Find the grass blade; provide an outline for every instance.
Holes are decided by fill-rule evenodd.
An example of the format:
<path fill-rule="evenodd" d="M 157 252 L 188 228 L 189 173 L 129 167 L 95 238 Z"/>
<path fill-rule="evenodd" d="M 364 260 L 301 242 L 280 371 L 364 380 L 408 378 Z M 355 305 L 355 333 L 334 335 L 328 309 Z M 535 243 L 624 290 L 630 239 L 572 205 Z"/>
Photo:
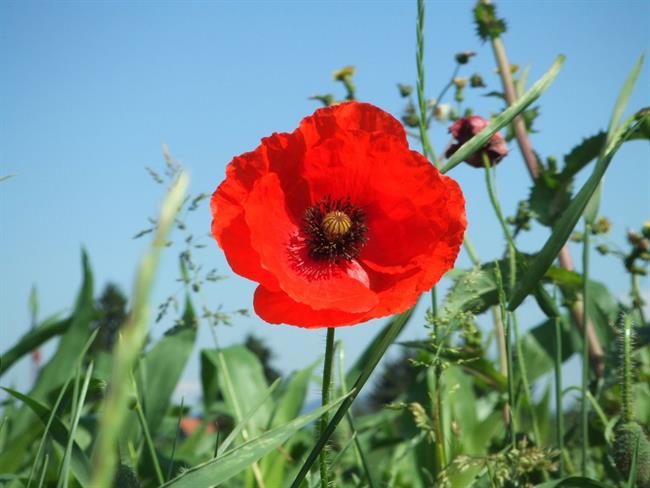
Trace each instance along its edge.
<path fill-rule="evenodd" d="M 50 422 L 50 430 L 55 441 L 65 447 L 70 437 L 70 432 L 62 421 L 46 406 L 30 397 L 19 392 L 6 387 L 2 387 L 6 392 L 25 403 L 40 419 L 43 423 Z M 88 483 L 90 468 L 90 463 L 78 444 L 74 442 L 72 448 L 70 463 L 70 468 L 74 475 L 82 486 L 86 486 Z"/>
<path fill-rule="evenodd" d="M 226 438 L 221 442 L 217 451 L 216 457 L 223 455 L 229 446 L 237 437 L 242 431 L 246 425 L 262 406 L 268 399 L 281 381 L 279 377 L 266 391 L 260 398 L 256 404 L 239 420 L 237 424 Z"/>
<path fill-rule="evenodd" d="M 477 152 L 487 143 L 491 136 L 500 129 L 508 124 L 518 115 L 537 99 L 551 85 L 558 73 L 565 59 L 561 54 L 556 59 L 550 69 L 515 103 L 505 110 L 499 115 L 482 131 L 464 144 L 450 157 L 445 165 L 440 171 L 445 174 L 472 154 Z"/>
<path fill-rule="evenodd" d="M 188 183 L 188 176 L 182 172 L 164 199 L 159 217 L 157 230 L 150 248 L 141 261 L 134 286 L 133 309 L 129 319 L 123 328 L 123 336 L 115 348 L 112 374 L 110 387 L 100 418 L 96 447 L 93 459 L 93 469 L 91 486 L 111 486 L 117 461 L 116 444 L 128 411 L 128 397 L 130 386 L 129 378 L 140 353 L 147 333 L 149 318 L 149 299 L 162 248 L 165 246 L 167 236 L 174 223 L 177 212 L 184 197 Z"/>
<path fill-rule="evenodd" d="M 18 343 L 16 344 L 0 356 L 0 376 L 2 376 L 15 362 L 53 337 L 64 334 L 70 326 L 72 320 L 68 318 L 61 320 L 55 317 L 46 320 L 22 336 Z"/>
<path fill-rule="evenodd" d="M 524 299 L 536 286 L 539 281 L 550 267 L 567 240 L 581 216 L 591 197 L 598 187 L 601 180 L 611 161 L 619 148 L 634 131 L 640 122 L 636 116 L 632 116 L 621 126 L 603 156 L 597 163 L 591 175 L 564 212 L 557 222 L 551 235 L 522 277 L 509 300 L 508 309 L 513 310 L 519 306 Z"/>
<path fill-rule="evenodd" d="M 285 425 L 273 429 L 231 450 L 219 457 L 190 469 L 173 480 L 165 484 L 162 488 L 205 488 L 221 484 L 249 467 L 261 458 L 281 445 L 303 427 L 319 418 L 323 412 L 334 409 L 351 396 L 349 393 L 348 396 L 340 398 L 326 406 L 314 410 L 308 414 L 294 420 Z"/>
<path fill-rule="evenodd" d="M 292 484 L 292 488 L 298 488 L 322 450 L 340 422 L 346 414 L 352 403 L 367 381 L 389 346 L 392 344 L 404 325 L 409 319 L 414 309 L 414 307 L 396 316 L 385 330 L 379 341 L 373 344 L 374 346 L 368 355 L 368 361 L 354 384 L 351 392 L 343 401 L 330 421 L 326 429 L 320 436 Z"/>
<path fill-rule="evenodd" d="M 60 476 L 59 485 L 65 488 L 68 486 L 69 478 L 70 465 L 75 436 L 81 414 L 84 404 L 94 365 L 91 360 L 87 368 L 83 385 L 76 403 L 76 407 L 73 413 L 73 419 L 69 434 L 68 441 L 66 448 Z"/>

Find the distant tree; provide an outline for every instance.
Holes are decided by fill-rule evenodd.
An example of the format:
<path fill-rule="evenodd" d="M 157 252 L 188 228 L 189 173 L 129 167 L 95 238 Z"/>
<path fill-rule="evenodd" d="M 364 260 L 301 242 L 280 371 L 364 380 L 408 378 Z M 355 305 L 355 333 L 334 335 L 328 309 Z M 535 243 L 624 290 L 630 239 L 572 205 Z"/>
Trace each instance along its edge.
<path fill-rule="evenodd" d="M 95 323 L 95 328 L 99 330 L 93 346 L 93 351 L 97 352 L 102 351 L 111 351 L 117 339 L 118 332 L 125 322 L 128 316 L 127 307 L 128 300 L 119 287 L 116 284 L 108 282 L 105 286 L 102 293 L 96 301 L 96 307 L 99 317 Z"/>
<path fill-rule="evenodd" d="M 414 372 L 414 367 L 409 360 L 413 357 L 413 352 L 407 348 L 404 348 L 399 357 L 387 361 L 381 370 L 380 375 L 367 396 L 360 410 L 364 412 L 375 412 L 380 410 L 387 404 L 394 402 L 403 393 L 408 389 L 413 380 Z"/>

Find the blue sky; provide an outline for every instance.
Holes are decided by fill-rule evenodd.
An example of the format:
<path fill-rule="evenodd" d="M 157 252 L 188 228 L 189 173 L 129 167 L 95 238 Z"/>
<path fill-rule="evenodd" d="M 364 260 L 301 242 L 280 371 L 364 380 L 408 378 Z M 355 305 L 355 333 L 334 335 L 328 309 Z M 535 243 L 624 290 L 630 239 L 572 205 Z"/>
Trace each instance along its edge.
<path fill-rule="evenodd" d="M 155 212 L 162 194 L 143 167 L 162 168 L 161 144 L 165 143 L 192 175 L 192 192 L 212 192 L 224 177 L 224 167 L 233 156 L 255 148 L 260 138 L 276 131 L 290 131 L 318 105 L 307 97 L 317 93 L 344 93 L 331 79 L 334 70 L 350 63 L 357 66 L 358 96 L 399 116 L 404 104 L 396 90 L 396 82 L 415 83 L 415 1 L 300 2 L 288 1 L 250 1 L 138 2 L 0 2 L 0 173 L 17 175 L 0 185 L 0 306 L 1 350 L 8 348 L 29 326 L 27 299 L 33 283 L 39 288 L 42 318 L 72 305 L 80 280 L 80 250 L 83 245 L 89 252 L 99 289 L 110 279 L 129 293 L 135 266 L 147 241 L 130 239 Z M 530 67 L 531 83 L 546 71 L 558 53 L 568 58 L 557 80 L 541 100 L 541 112 L 532 141 L 539 154 L 562 156 L 583 138 L 606 126 L 618 91 L 637 57 L 650 49 L 650 1 L 508 1 L 497 5 L 510 26 L 504 39 L 511 62 Z M 463 74 L 481 73 L 491 89 L 500 89 L 490 48 L 476 38 L 471 20 L 472 2 L 439 1 L 427 3 L 425 64 L 428 96 L 435 97 L 452 72 L 455 52 L 471 49 L 478 53 Z M 612 240 L 623 244 L 625 231 L 650 218 L 650 149 L 645 141 L 625 145 L 608 170 L 601 212 L 613 220 Z M 251 332 L 266 338 L 276 353 L 276 365 L 286 371 L 307 365 L 323 351 L 324 332 L 266 325 L 253 315 L 217 330 L 220 344 L 231 344 Z M 482 173 L 463 165 L 451 172 L 466 192 L 470 235 L 483 260 L 493 259 L 502 252 L 502 236 L 488 204 Z M 205 290 L 204 299 L 213 307 L 223 302 L 225 310 L 251 307 L 254 284 L 232 274 L 220 250 L 206 237 L 207 248 L 199 255 L 202 263 L 232 277 Z M 498 185 L 505 213 L 512 214 L 531 184 L 515 147 L 498 169 Z M 623 297 L 629 288 L 617 260 L 595 256 L 592 273 Z M 360 352 L 381 323 L 338 330 L 345 343 L 349 362 Z M 155 304 L 177 289 L 175 253 L 167 252 L 155 290 Z M 650 65 L 646 62 L 630 104 L 633 109 L 650 105 Z M 486 115 L 500 110 L 499 102 L 469 90 L 467 102 Z M 209 233 L 210 215 L 206 205 L 188 221 L 196 236 Z M 520 239 L 523 250 L 536 251 L 548 234 L 539 227 Z M 431 136 L 439 153 L 449 141 L 445 125 L 435 125 Z M 7 379 L 21 386 L 27 383 L 29 368 L 25 363 L 16 366 Z M 408 329 L 409 338 L 423 334 L 421 312 Z M 533 325 L 539 316 L 530 304 L 524 325 Z M 190 382 L 198 376 L 195 359 L 185 375 Z M 200 347 L 211 347 L 210 335 L 203 327 Z M 160 334 L 169 324 L 154 325 L 154 335 Z M 574 248 L 574 260 L 579 263 L 579 249 Z"/>

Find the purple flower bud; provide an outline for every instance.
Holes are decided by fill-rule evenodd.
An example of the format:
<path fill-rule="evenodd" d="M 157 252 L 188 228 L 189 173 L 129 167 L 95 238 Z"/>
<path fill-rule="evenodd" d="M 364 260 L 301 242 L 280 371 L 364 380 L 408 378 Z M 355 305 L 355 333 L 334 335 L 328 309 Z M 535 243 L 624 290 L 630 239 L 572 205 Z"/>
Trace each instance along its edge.
<path fill-rule="evenodd" d="M 460 118 L 451 125 L 448 130 L 457 141 L 446 150 L 445 156 L 448 158 L 458 150 L 462 145 L 489 125 L 489 121 L 480 116 L 472 116 Z M 479 168 L 484 166 L 481 152 L 484 151 L 487 155 L 491 166 L 497 165 L 501 159 L 507 155 L 508 149 L 505 140 L 499 132 L 496 132 L 484 147 L 482 151 L 473 154 L 464 161 L 475 167 Z"/>

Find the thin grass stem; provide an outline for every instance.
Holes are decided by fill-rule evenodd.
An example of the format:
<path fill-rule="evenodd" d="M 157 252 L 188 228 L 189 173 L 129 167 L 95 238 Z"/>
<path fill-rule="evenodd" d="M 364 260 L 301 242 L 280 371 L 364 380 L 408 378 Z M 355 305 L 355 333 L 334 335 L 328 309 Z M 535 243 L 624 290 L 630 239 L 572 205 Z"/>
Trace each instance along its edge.
<path fill-rule="evenodd" d="M 583 347 L 582 362 L 582 382 L 581 387 L 582 391 L 581 404 L 581 471 L 583 476 L 587 476 L 587 466 L 589 441 L 588 432 L 588 405 L 587 398 L 589 375 L 589 352 L 588 331 L 588 327 L 583 327 L 583 339 L 582 343 Z M 582 274 L 583 284 L 582 311 L 584 323 L 587 323 L 589 300 L 588 286 L 589 276 L 589 252 L 591 227 L 587 222 L 585 224 L 583 243 L 583 265 Z"/>
<path fill-rule="evenodd" d="M 181 400 L 179 412 L 177 424 L 175 432 L 175 436 L 173 441 L 171 453 L 169 461 L 169 465 L 166 479 L 169 480 L 171 479 L 174 465 L 177 441 L 180 435 L 181 429 L 181 422 L 183 417 L 184 397 L 181 397 Z"/>

